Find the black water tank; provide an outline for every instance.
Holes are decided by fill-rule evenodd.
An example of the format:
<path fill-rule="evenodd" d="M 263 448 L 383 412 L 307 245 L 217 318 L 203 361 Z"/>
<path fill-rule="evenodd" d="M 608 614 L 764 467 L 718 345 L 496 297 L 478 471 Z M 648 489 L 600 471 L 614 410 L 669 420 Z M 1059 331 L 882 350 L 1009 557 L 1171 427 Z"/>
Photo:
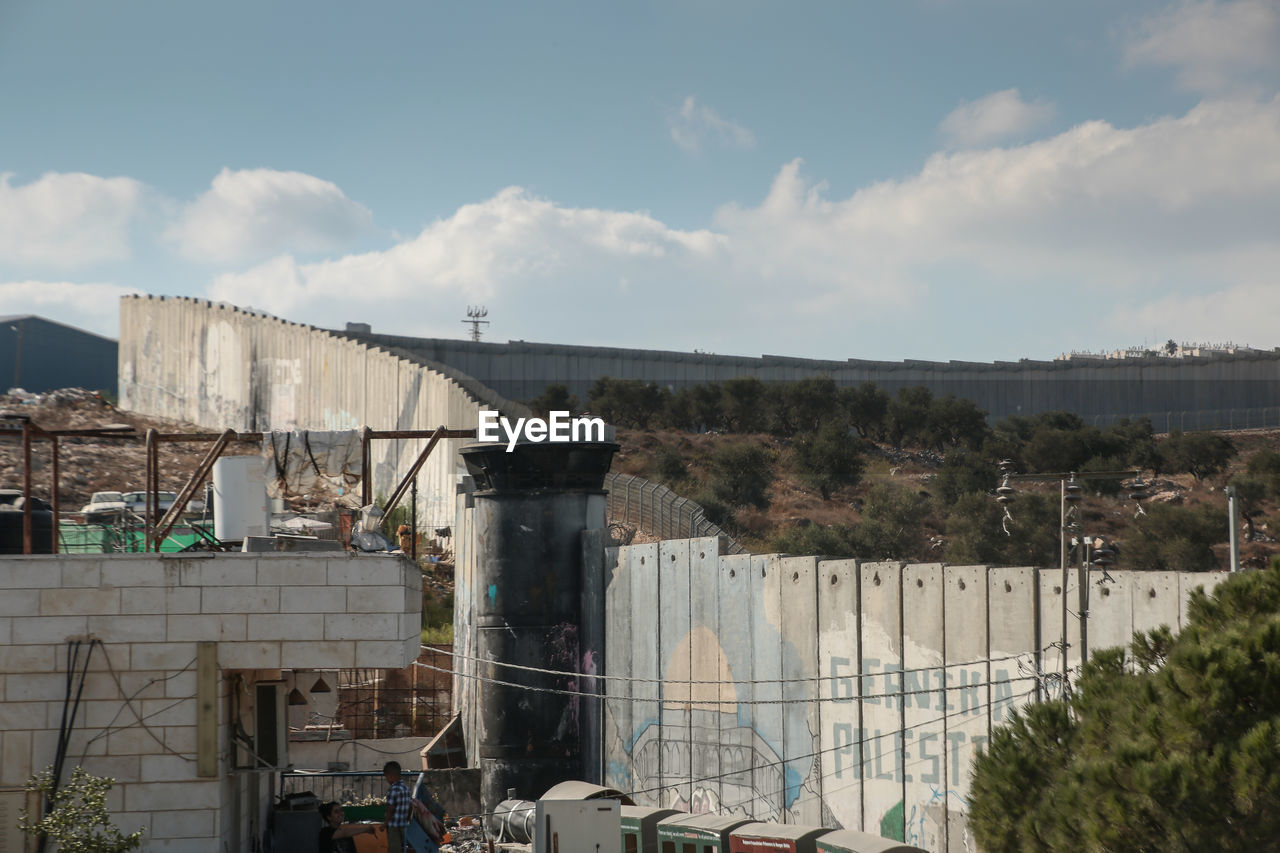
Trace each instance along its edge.
<path fill-rule="evenodd" d="M 0 554 L 5 555 L 24 554 L 23 540 L 24 516 L 20 504 L 16 509 L 10 506 L 0 507 Z M 49 509 L 33 509 L 31 514 L 32 532 L 32 553 L 43 554 L 52 553 L 53 535 L 53 514 Z"/>

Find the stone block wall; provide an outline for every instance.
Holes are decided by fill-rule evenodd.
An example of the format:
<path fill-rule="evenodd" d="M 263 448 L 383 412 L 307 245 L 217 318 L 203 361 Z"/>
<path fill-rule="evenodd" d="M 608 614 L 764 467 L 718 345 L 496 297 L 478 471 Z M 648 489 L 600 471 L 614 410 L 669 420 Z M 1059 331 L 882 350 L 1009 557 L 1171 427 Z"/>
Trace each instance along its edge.
<path fill-rule="evenodd" d="M 68 692 L 70 651 L 79 640 L 79 662 L 89 658 L 63 778 L 77 765 L 117 780 L 107 804 L 122 830 L 146 829 L 143 850 L 232 851 L 249 849 L 269 802 L 270 774 L 236 773 L 232 726 L 237 723 L 252 731 L 252 683 L 279 680 L 287 670 L 405 667 L 419 651 L 421 575 L 408 561 L 391 555 L 169 554 L 161 555 L 37 555 L 0 560 L 0 788 L 18 787 L 53 762 Z M 202 779 L 196 773 L 196 655 L 199 641 L 216 641 L 218 667 L 218 776 Z"/>

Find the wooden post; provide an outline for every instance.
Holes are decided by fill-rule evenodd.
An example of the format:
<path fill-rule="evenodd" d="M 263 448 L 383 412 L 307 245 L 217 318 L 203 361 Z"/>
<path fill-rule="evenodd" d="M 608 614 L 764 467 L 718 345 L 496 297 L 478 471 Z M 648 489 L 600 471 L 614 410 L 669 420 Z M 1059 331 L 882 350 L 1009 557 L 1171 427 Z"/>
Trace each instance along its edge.
<path fill-rule="evenodd" d="M 32 428 L 30 422 L 24 420 L 22 428 L 22 450 L 24 463 L 23 478 L 23 494 L 24 498 L 23 517 L 23 554 L 33 554 L 32 528 L 31 460 L 32 440 Z"/>
<path fill-rule="evenodd" d="M 217 756 L 218 736 L 217 714 L 218 670 L 215 642 L 206 641 L 198 643 L 197 652 L 197 770 L 198 777 L 216 777 L 218 773 L 218 760 Z"/>
<path fill-rule="evenodd" d="M 52 514 L 52 554 L 59 554 L 60 526 L 59 519 L 60 513 L 59 490 L 59 443 L 58 438 L 55 434 L 51 439 L 52 467 L 52 492 L 51 496 Z"/>

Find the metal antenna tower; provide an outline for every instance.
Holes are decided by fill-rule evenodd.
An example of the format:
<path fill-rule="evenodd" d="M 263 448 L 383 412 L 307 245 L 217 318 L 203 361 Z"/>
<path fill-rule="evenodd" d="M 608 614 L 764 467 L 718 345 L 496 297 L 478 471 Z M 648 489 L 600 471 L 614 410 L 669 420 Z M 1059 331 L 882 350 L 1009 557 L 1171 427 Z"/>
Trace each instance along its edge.
<path fill-rule="evenodd" d="M 478 342 L 481 340 L 482 331 L 480 327 L 489 325 L 489 321 L 482 319 L 487 316 L 487 309 L 483 306 L 472 307 L 468 305 L 467 312 L 468 319 L 460 321 L 471 326 L 471 340 Z"/>

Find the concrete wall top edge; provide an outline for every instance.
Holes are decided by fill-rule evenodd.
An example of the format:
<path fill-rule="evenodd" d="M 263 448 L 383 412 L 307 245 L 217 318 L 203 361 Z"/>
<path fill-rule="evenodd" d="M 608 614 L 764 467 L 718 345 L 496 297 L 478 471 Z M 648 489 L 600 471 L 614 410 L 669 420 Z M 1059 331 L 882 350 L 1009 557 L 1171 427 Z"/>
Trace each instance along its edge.
<path fill-rule="evenodd" d="M 1176 359 L 1157 357 L 1126 359 L 1019 360 L 983 362 L 906 359 L 900 362 L 854 358 L 843 360 L 818 359 L 765 353 L 759 356 L 725 355 L 648 349 L 548 343 L 512 340 L 505 343 L 443 338 L 417 338 L 409 336 L 329 330 L 334 335 L 362 341 L 371 346 L 383 345 L 412 351 L 416 349 L 436 351 L 443 349 L 475 355 L 558 354 L 573 357 L 649 359 L 682 363 L 696 363 L 743 367 L 801 367 L 814 370 L 874 369 L 879 371 L 924 370 L 941 372 L 962 371 L 1050 371 L 1151 369 L 1176 369 L 1228 361 L 1261 361 L 1280 362 L 1280 350 L 1215 355 L 1211 357 L 1193 356 Z"/>

